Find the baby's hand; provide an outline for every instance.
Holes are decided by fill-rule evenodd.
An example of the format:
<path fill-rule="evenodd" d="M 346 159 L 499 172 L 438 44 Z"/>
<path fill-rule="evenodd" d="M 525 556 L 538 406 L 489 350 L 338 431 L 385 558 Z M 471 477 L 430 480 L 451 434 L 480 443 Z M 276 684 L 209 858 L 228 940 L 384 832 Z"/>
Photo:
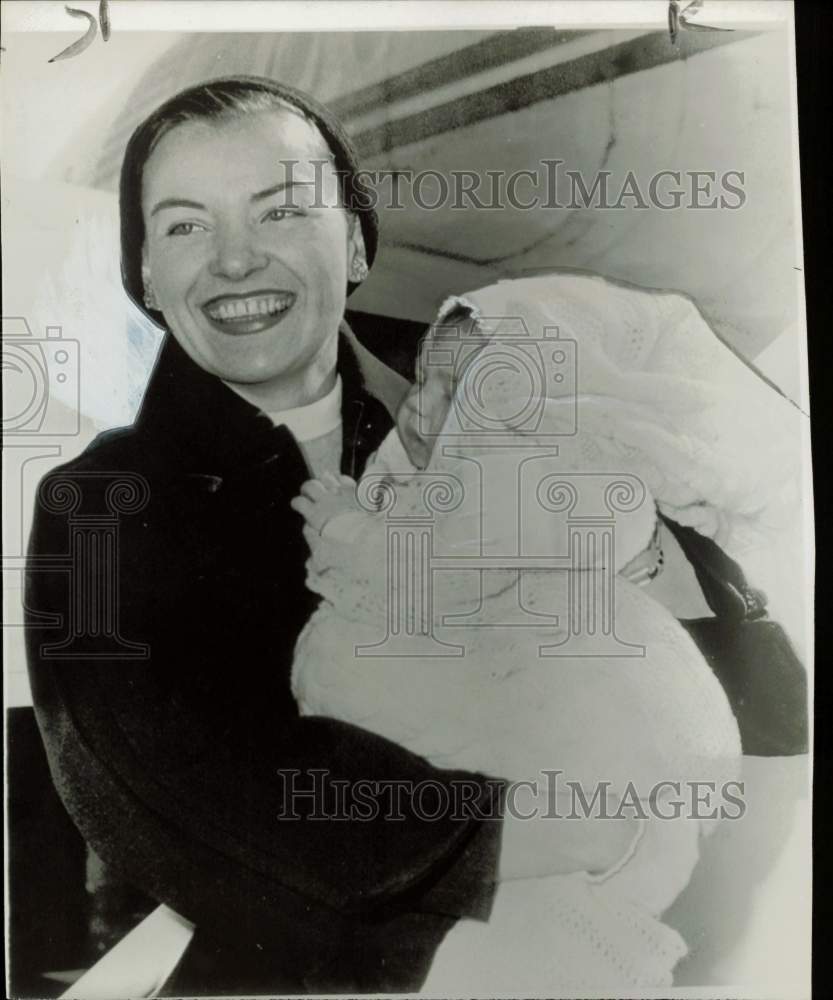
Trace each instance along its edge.
<path fill-rule="evenodd" d="M 331 473 L 324 473 L 321 478 L 307 481 L 301 488 L 301 495 L 293 499 L 290 505 L 304 517 L 308 526 L 320 534 L 331 519 L 339 514 L 362 510 L 356 498 L 356 481 L 345 475 L 336 476 Z"/>

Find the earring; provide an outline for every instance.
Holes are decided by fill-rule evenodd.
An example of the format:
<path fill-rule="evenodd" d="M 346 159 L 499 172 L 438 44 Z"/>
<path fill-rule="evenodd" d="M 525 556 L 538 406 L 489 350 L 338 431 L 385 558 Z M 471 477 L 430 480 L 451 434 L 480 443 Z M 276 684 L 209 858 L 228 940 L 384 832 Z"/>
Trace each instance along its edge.
<path fill-rule="evenodd" d="M 363 254 L 357 253 L 353 258 L 351 263 L 349 277 L 352 283 L 359 283 L 366 279 L 369 272 L 368 264 Z"/>

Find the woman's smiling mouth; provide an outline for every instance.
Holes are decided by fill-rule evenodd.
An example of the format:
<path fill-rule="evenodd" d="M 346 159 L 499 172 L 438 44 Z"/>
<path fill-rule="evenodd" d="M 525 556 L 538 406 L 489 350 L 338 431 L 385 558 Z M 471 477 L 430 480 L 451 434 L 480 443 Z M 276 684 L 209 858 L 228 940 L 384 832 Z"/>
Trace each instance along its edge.
<path fill-rule="evenodd" d="M 257 291 L 243 295 L 225 295 L 212 298 L 202 306 L 202 312 L 214 328 L 224 333 L 234 335 L 244 335 L 258 333 L 278 324 L 291 309 L 297 298 L 296 293 L 289 291 Z"/>

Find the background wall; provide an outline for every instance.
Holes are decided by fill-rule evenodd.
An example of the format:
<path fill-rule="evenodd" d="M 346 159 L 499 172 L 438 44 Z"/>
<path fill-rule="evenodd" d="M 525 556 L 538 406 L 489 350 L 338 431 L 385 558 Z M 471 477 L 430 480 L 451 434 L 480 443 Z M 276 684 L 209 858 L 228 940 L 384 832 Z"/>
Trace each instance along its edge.
<path fill-rule="evenodd" d="M 303 88 L 332 106 L 356 140 L 366 166 L 372 170 L 503 171 L 536 168 L 544 158 L 563 160 L 563 170 L 579 170 L 589 186 L 599 170 L 610 170 L 610 190 L 617 193 L 631 171 L 645 192 L 653 175 L 662 170 L 741 171 L 747 202 L 737 211 L 635 209 L 454 210 L 447 204 L 432 212 L 415 205 L 404 184 L 404 209 L 383 212 L 383 246 L 377 269 L 352 303 L 358 309 L 427 322 L 445 294 L 507 276 L 555 267 L 581 268 L 651 286 L 682 289 L 695 297 L 722 335 L 752 358 L 797 320 L 796 241 L 788 49 L 783 31 L 683 34 L 673 47 L 666 33 L 639 31 L 562 31 L 540 28 L 500 32 L 464 31 L 199 35 L 171 38 L 169 47 L 151 59 L 158 38 L 144 43 L 150 65 L 80 121 L 70 141 L 44 167 L 44 176 L 114 193 L 124 145 L 134 125 L 164 98 L 186 85 L 214 76 L 240 72 L 263 74 Z M 791 389 L 798 387 L 797 369 L 783 375 Z M 425 184 L 424 200 L 435 200 L 436 188 Z"/>

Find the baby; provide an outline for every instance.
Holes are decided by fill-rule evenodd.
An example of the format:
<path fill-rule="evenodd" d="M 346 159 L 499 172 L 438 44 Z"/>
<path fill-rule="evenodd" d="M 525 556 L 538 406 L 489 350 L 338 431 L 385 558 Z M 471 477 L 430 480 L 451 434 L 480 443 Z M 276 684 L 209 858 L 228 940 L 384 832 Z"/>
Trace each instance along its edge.
<path fill-rule="evenodd" d="M 441 767 L 455 767 L 541 785 L 545 768 L 581 784 L 588 801 L 601 781 L 617 796 L 635 794 L 645 803 L 661 784 L 734 777 L 741 750 L 737 727 L 722 689 L 687 634 L 669 612 L 638 587 L 660 571 L 662 558 L 657 546 L 657 501 L 681 509 L 705 500 L 698 488 L 714 469 L 676 474 L 668 447 L 676 429 L 665 422 L 652 439 L 650 403 L 658 388 L 647 382 L 636 391 L 617 376 L 629 365 L 617 336 L 628 313 L 620 307 L 600 317 L 598 301 L 611 298 L 612 286 L 596 278 L 564 276 L 507 282 L 452 300 L 444 306 L 421 346 L 415 382 L 398 409 L 395 428 L 369 463 L 361 482 L 334 475 L 307 483 L 293 505 L 304 517 L 311 550 L 307 584 L 325 598 L 296 644 L 292 686 L 302 713 L 338 717 L 394 740 Z M 637 839 L 619 864 L 601 876 L 581 873 L 500 885 L 489 924 L 460 920 L 439 951 L 425 990 L 464 992 L 503 992 L 667 986 L 686 945 L 659 918 L 686 884 L 696 862 L 702 822 L 683 816 L 660 821 L 644 810 Z M 388 510 L 425 519 L 427 490 L 433 482 L 446 490 L 444 500 L 431 506 L 432 551 L 452 559 L 426 582 L 432 598 L 410 609 L 415 590 L 389 569 Z M 532 400 L 518 340 L 518 316 L 533 333 L 555 327 L 578 343 L 578 381 L 542 378 Z M 630 497 L 617 509 L 612 543 L 572 547 L 569 563 L 554 558 L 568 546 L 568 505 L 558 500 L 575 485 L 575 501 L 597 506 L 617 479 L 631 483 Z M 584 594 L 613 593 L 617 649 L 600 644 L 599 623 L 576 629 L 576 595 L 582 581 L 596 581 Z M 403 608 L 412 649 L 383 647 L 392 602 Z M 489 557 L 517 548 L 519 524 L 533 526 L 522 541 L 529 563 Z M 551 496 L 539 488 L 555 472 L 561 489 Z M 442 650 L 462 649 L 464 656 L 441 655 Z M 428 634 L 445 646 L 424 646 Z"/>

